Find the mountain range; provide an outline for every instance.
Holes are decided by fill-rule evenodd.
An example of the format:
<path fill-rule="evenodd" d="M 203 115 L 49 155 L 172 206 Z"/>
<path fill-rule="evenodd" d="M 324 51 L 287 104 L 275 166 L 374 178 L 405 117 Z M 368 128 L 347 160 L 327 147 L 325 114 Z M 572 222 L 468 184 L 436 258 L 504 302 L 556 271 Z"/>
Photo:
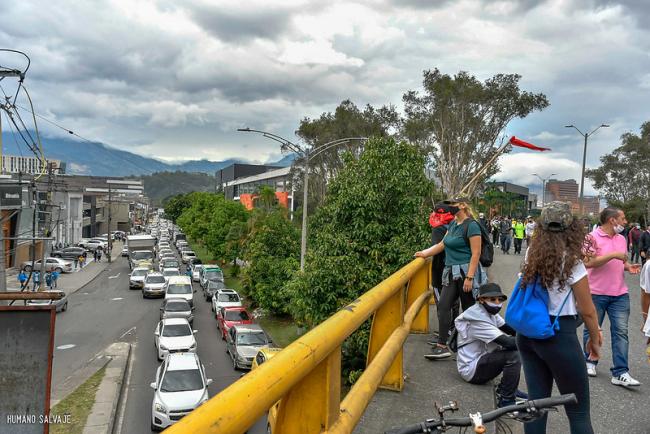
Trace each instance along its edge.
<path fill-rule="evenodd" d="M 217 171 L 234 163 L 249 163 L 243 159 L 230 159 L 223 161 L 197 160 L 185 161 L 181 163 L 169 163 L 152 158 L 117 149 L 99 142 L 72 140 L 64 138 L 41 137 L 43 151 L 47 159 L 59 160 L 66 163 L 66 173 L 80 175 L 111 176 L 150 175 L 157 172 L 172 172 L 179 171 L 199 173 L 206 173 L 212 175 Z M 7 155 L 32 155 L 20 137 L 8 132 L 2 132 L 2 154 Z M 290 154 L 280 160 L 264 163 L 268 165 L 285 167 L 290 166 L 296 155 Z"/>

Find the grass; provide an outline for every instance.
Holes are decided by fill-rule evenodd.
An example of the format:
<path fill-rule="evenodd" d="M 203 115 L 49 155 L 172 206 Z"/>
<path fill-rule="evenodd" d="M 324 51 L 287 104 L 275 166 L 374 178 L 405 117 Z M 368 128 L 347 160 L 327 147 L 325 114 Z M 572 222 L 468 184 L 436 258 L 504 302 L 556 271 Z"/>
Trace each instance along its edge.
<path fill-rule="evenodd" d="M 264 316 L 259 318 L 259 322 L 262 327 L 272 338 L 276 346 L 284 348 L 301 336 L 298 328 L 290 317 L 282 317 Z"/>
<path fill-rule="evenodd" d="M 82 434 L 88 417 L 95 402 L 96 393 L 104 376 L 106 367 L 98 371 L 85 382 L 63 400 L 53 407 L 50 412 L 51 415 L 70 415 L 70 424 L 65 424 L 51 425 L 49 432 L 53 434 Z"/>
<path fill-rule="evenodd" d="M 198 258 L 202 261 L 202 263 L 206 264 L 214 262 L 213 255 L 209 253 L 206 247 L 202 245 L 197 241 L 188 238 L 188 242 L 190 246 L 195 253 Z"/>

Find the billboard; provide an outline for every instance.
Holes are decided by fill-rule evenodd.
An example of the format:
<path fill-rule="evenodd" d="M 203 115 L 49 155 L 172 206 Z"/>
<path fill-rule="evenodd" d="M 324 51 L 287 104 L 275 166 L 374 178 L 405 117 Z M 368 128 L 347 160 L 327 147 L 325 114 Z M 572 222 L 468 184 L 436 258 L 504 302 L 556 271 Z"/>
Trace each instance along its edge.
<path fill-rule="evenodd" d="M 55 315 L 54 306 L 0 306 L 0 374 L 0 432 L 16 434 L 45 434 L 49 433 L 50 409 L 50 401 Z"/>

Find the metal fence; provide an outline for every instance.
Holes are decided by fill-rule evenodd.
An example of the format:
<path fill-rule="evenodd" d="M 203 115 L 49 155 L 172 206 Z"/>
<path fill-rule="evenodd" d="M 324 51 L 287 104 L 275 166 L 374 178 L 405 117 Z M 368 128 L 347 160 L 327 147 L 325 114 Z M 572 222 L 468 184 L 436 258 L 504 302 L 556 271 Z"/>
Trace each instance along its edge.
<path fill-rule="evenodd" d="M 208 433 L 243 433 L 280 400 L 274 420 L 273 434 L 351 433 L 378 387 L 399 391 L 403 388 L 403 345 L 409 333 L 428 333 L 429 315 L 428 302 L 432 292 L 430 287 L 431 275 L 430 261 L 419 258 L 405 266 L 294 342 L 258 368 L 244 376 L 167 430 L 167 434 Z M 373 314 L 366 369 L 341 402 L 341 344 Z"/>

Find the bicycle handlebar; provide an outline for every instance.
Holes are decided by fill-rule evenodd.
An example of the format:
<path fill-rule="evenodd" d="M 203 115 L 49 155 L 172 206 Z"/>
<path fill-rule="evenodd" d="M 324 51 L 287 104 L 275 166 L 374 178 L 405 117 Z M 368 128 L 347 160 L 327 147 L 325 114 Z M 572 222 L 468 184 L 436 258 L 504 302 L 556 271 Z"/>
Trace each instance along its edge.
<path fill-rule="evenodd" d="M 491 422 L 508 413 L 520 411 L 524 411 L 535 408 L 540 409 L 554 407 L 561 405 L 578 403 L 575 394 L 567 394 L 559 396 L 534 400 L 529 400 L 523 403 L 500 408 L 494 410 L 483 414 L 482 417 L 484 423 Z M 443 420 L 430 420 L 401 428 L 397 428 L 385 431 L 385 434 L 411 434 L 426 433 L 443 425 Z M 444 425 L 451 426 L 458 426 L 463 427 L 468 426 L 472 426 L 472 420 L 468 417 L 454 418 L 444 419 Z"/>

